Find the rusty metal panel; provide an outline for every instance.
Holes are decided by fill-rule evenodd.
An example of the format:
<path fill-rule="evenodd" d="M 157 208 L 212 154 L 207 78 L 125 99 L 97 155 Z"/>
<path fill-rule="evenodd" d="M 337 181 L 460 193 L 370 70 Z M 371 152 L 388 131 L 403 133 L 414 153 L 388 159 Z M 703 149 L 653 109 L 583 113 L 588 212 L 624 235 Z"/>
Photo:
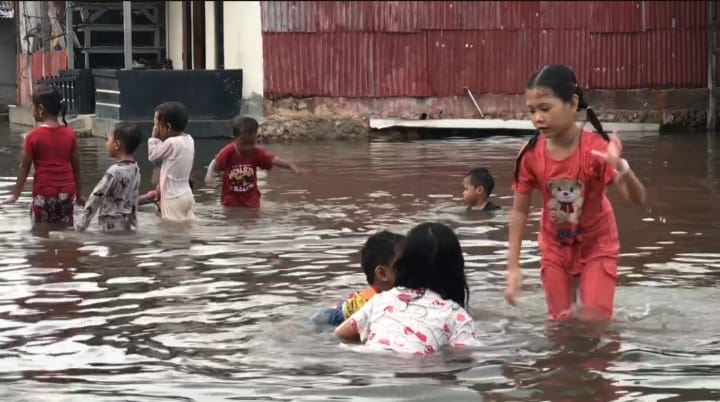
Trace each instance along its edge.
<path fill-rule="evenodd" d="M 462 1 L 457 3 L 457 7 L 459 19 L 459 23 L 458 28 L 466 30 L 489 30 L 500 29 L 501 25 L 501 9 L 499 1 Z"/>
<path fill-rule="evenodd" d="M 317 54 L 306 53 L 303 62 L 306 69 L 319 69 L 318 74 L 321 78 L 322 89 L 320 92 L 329 96 L 358 97 L 378 97 L 377 88 L 380 83 L 377 78 L 376 68 L 374 62 L 378 59 L 376 51 L 382 44 L 377 41 L 375 33 L 346 32 L 342 33 L 328 33 L 322 34 L 322 42 Z M 403 87 L 408 84 L 401 72 L 396 78 L 400 79 Z"/>
<path fill-rule="evenodd" d="M 500 28 L 505 30 L 528 29 L 536 29 L 540 27 L 540 1 L 502 1 L 500 4 Z"/>
<path fill-rule="evenodd" d="M 614 89 L 637 88 L 645 86 L 647 82 L 648 68 L 648 46 L 646 34 L 642 33 L 613 33 L 609 34 L 593 33 L 590 37 L 591 48 L 590 63 L 591 63 L 589 84 L 589 88 L 610 88 Z"/>
<path fill-rule="evenodd" d="M 590 35 L 587 29 L 579 29 L 575 30 L 544 30 L 539 33 L 538 44 L 539 51 L 537 68 L 546 64 L 565 64 L 573 70 L 581 86 L 587 86 L 589 82 L 590 62 L 591 58 L 595 57 L 591 49 Z"/>
<path fill-rule="evenodd" d="M 265 33 L 263 37 L 263 44 L 265 80 L 265 93 L 268 98 L 276 98 L 290 96 L 324 96 L 328 94 L 322 90 L 324 77 L 322 75 L 322 63 L 317 62 L 323 57 L 322 48 L 323 36 L 318 34 L 304 33 Z"/>
<path fill-rule="evenodd" d="M 552 30 L 584 30 L 593 23 L 593 18 L 594 3 L 590 1 L 571 2 L 565 1 L 542 1 L 540 4 L 540 28 Z"/>
<path fill-rule="evenodd" d="M 708 27 L 709 23 L 709 2 L 705 1 L 674 1 L 670 2 L 660 1 L 645 1 L 647 24 L 648 30 L 673 29 L 682 29 Z"/>
<path fill-rule="evenodd" d="M 377 86 L 377 96 L 385 97 L 390 96 L 429 96 L 428 75 L 434 73 L 428 69 L 427 37 L 426 33 L 401 34 L 379 33 L 375 35 L 375 53 L 373 59 L 369 59 L 365 62 L 372 68 L 371 75 Z M 361 93 L 357 96 L 368 96 Z"/>
<path fill-rule="evenodd" d="M 593 3 L 592 17 L 594 21 L 589 25 L 591 32 L 604 33 L 612 33 L 643 32 L 643 9 L 641 1 L 597 1 Z"/>
<path fill-rule="evenodd" d="M 647 32 L 647 42 L 649 50 L 648 56 L 648 85 L 652 87 L 706 87 L 707 83 L 708 47 L 709 38 L 706 29 L 699 28 L 691 30 L 662 30 Z"/>

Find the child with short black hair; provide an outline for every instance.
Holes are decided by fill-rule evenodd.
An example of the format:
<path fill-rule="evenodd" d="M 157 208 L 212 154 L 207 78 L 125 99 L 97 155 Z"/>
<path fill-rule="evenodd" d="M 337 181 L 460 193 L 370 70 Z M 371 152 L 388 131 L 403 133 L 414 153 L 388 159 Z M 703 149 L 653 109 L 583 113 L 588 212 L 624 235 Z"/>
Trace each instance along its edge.
<path fill-rule="evenodd" d="M 257 168 L 268 170 L 275 166 L 288 169 L 299 175 L 300 171 L 292 162 L 286 161 L 270 153 L 262 147 L 256 145 L 259 124 L 254 118 L 237 116 L 232 119 L 233 142 L 224 147 L 211 162 L 208 168 L 205 181 L 208 186 L 215 184 L 213 174 L 222 172 L 223 177 L 221 197 L 222 206 L 233 207 L 260 208 L 261 194 L 257 186 Z"/>
<path fill-rule="evenodd" d="M 344 341 L 362 341 L 367 349 L 386 350 L 422 355 L 433 353 L 443 346 L 460 348 L 479 345 L 475 338 L 473 320 L 466 310 L 469 292 L 464 270 L 464 260 L 460 243 L 451 228 L 439 223 L 423 223 L 413 228 L 407 235 L 402 252 L 394 265 L 396 278 L 394 287 L 375 296 L 336 329 L 335 334 Z"/>
<path fill-rule="evenodd" d="M 367 239 L 360 252 L 361 266 L 365 274 L 369 288 L 352 294 L 335 308 L 326 310 L 315 317 L 315 322 L 332 325 L 339 325 L 357 311 L 369 300 L 377 294 L 393 287 L 395 282 L 395 272 L 393 265 L 401 250 L 405 236 L 385 230 L 374 234 Z"/>
<path fill-rule="evenodd" d="M 464 201 L 466 202 L 468 211 L 477 211 L 490 212 L 499 210 L 501 207 L 493 203 L 489 198 L 494 188 L 495 182 L 493 177 L 487 168 L 483 167 L 479 167 L 471 170 L 467 173 L 463 180 L 464 191 L 463 194 Z"/>
<path fill-rule="evenodd" d="M 161 164 L 158 189 L 160 196 L 160 206 L 162 220 L 180 222 L 193 220 L 195 216 L 193 210 L 195 202 L 192 190 L 189 184 L 190 177 L 194 160 L 194 140 L 190 135 L 184 132 L 188 121 L 188 110 L 181 102 L 166 102 L 157 106 L 155 110 L 153 132 L 152 137 L 148 141 L 148 158 L 154 165 Z"/>
<path fill-rule="evenodd" d="M 109 167 L 103 177 L 93 190 L 84 207 L 77 212 L 75 220 L 75 228 L 79 231 L 85 231 L 97 212 L 99 225 L 103 231 L 134 231 L 137 225 L 137 214 L 139 187 L 141 179 L 140 171 L 133 155 L 142 141 L 142 136 L 137 126 L 127 123 L 118 123 L 114 127 L 107 139 L 106 146 L 109 156 L 115 159 L 116 163 Z"/>

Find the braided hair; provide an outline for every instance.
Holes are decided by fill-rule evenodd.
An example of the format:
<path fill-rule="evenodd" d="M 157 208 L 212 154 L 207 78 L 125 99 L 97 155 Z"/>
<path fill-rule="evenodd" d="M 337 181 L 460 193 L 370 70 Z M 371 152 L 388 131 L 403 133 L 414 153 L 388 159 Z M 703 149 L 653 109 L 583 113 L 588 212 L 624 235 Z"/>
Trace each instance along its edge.
<path fill-rule="evenodd" d="M 32 98 L 33 102 L 36 107 L 42 105 L 46 113 L 54 117 L 61 116 L 63 124 L 67 127 L 66 117 L 67 109 L 67 105 L 58 89 L 53 86 L 49 86 L 41 85 L 35 90 Z"/>
<path fill-rule="evenodd" d="M 548 90 L 555 96 L 566 102 L 571 102 L 573 95 L 577 95 L 579 99 L 578 106 L 578 110 L 586 109 L 587 122 L 588 120 L 597 132 L 605 141 L 610 141 L 610 138 L 603 128 L 596 114 L 592 108 L 588 106 L 584 98 L 582 89 L 578 83 L 575 75 L 573 71 L 565 65 L 556 64 L 554 65 L 546 65 L 533 73 L 530 77 L 526 85 L 526 90 L 541 88 Z M 517 181 L 522 157 L 528 151 L 533 149 L 537 143 L 540 131 L 536 131 L 534 135 L 523 148 L 516 159 L 514 176 Z"/>

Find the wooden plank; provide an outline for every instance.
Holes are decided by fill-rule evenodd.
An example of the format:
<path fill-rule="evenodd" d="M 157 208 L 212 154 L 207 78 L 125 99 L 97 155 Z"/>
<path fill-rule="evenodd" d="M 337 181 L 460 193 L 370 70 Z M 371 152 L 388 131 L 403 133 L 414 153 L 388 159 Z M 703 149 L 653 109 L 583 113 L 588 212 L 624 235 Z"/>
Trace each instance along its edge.
<path fill-rule="evenodd" d="M 193 69 L 205 69 L 205 3 L 201 1 L 192 1 L 192 31 L 193 53 Z"/>

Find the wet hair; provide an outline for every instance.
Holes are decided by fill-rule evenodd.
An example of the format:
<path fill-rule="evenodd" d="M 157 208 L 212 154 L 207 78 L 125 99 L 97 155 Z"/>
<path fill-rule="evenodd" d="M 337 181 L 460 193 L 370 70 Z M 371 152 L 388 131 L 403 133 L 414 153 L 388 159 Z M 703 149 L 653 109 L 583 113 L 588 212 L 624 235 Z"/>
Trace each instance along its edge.
<path fill-rule="evenodd" d="M 469 179 L 473 187 L 483 186 L 485 192 L 488 197 L 491 194 L 494 188 L 495 182 L 493 177 L 487 168 L 482 167 L 478 168 L 475 168 L 469 171 L 466 175 Z"/>
<path fill-rule="evenodd" d="M 163 123 L 170 124 L 172 131 L 181 132 L 185 130 L 188 120 L 188 111 L 185 105 L 179 102 L 173 101 L 165 102 L 157 106 L 154 111 L 158 113 L 158 120 Z"/>
<path fill-rule="evenodd" d="M 67 126 L 66 118 L 67 108 L 67 104 L 63 99 L 62 95 L 56 87 L 43 85 L 36 88 L 32 97 L 33 104 L 37 107 L 42 105 L 46 113 L 52 116 L 61 116 L 63 124 Z"/>
<path fill-rule="evenodd" d="M 121 122 L 116 124 L 114 127 L 113 133 L 114 139 L 120 143 L 128 154 L 133 154 L 137 149 L 141 143 L 142 139 L 141 133 L 138 127 L 134 124 Z"/>
<path fill-rule="evenodd" d="M 610 140 L 609 136 L 604 130 L 597 116 L 592 108 L 588 106 L 584 98 L 582 89 L 578 83 L 575 75 L 573 71 L 565 65 L 556 64 L 554 65 L 546 65 L 533 73 L 530 77 L 526 86 L 526 90 L 542 88 L 548 91 L 554 96 L 565 102 L 571 102 L 573 95 L 577 95 L 579 99 L 578 110 L 586 109 L 587 120 L 606 141 Z M 517 180 L 522 157 L 528 151 L 534 148 L 537 142 L 540 133 L 537 131 L 520 152 L 516 160 L 514 176 Z"/>
<path fill-rule="evenodd" d="M 258 131 L 259 126 L 258 122 L 254 118 L 238 116 L 236 116 L 232 119 L 231 124 L 233 132 L 233 137 L 237 138 L 243 135 L 256 135 Z"/>
<path fill-rule="evenodd" d="M 361 261 L 361 267 L 365 273 L 368 284 L 373 285 L 375 269 L 378 265 L 390 266 L 395 258 L 399 253 L 405 238 L 403 235 L 393 233 L 385 230 L 374 234 L 369 237 L 360 251 Z"/>
<path fill-rule="evenodd" d="M 413 289 L 429 289 L 436 292 L 444 299 L 451 299 L 465 308 L 469 300 L 469 292 L 464 270 L 464 259 L 459 241 L 452 229 L 442 223 L 422 223 L 409 231 L 405 243 L 403 251 L 395 264 L 397 276 L 395 286 L 401 286 Z"/>

